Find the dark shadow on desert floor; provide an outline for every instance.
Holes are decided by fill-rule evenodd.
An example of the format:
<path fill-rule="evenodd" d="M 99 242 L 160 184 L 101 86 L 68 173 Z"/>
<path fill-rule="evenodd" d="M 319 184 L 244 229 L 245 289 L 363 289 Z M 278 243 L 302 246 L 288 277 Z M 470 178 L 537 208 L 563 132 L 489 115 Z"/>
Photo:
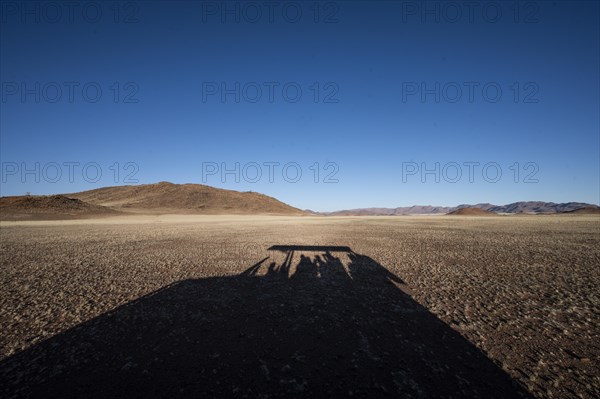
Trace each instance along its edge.
<path fill-rule="evenodd" d="M 237 276 L 180 281 L 82 324 L 4 360 L 0 365 L 0 397 L 23 396 L 64 398 L 75 397 L 113 398 L 186 397 L 345 397 L 349 395 L 364 397 L 529 397 L 505 373 L 474 346 L 398 288 L 403 282 L 373 259 L 353 252 L 349 247 L 274 246 L 269 250 L 284 252 L 285 260 L 277 265 L 269 256 Z"/>

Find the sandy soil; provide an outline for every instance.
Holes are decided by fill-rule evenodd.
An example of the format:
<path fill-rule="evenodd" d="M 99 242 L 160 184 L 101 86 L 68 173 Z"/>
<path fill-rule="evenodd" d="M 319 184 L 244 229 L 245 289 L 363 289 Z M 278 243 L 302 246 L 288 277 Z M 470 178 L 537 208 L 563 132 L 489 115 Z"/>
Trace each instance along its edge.
<path fill-rule="evenodd" d="M 136 397 L 195 396 L 278 397 L 328 395 L 428 397 L 600 397 L 599 291 L 600 283 L 600 220 L 597 216 L 399 217 L 325 217 L 202 216 L 125 216 L 92 220 L 0 222 L 0 397 Z"/>

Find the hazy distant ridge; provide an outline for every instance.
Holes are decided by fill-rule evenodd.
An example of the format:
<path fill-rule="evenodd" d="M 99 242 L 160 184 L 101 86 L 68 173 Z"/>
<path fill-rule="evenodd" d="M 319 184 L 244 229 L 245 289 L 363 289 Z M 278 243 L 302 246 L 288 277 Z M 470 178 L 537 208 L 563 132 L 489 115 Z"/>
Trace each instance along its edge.
<path fill-rule="evenodd" d="M 598 208 L 598 205 L 576 202 L 560 203 L 536 201 L 521 201 L 503 205 L 497 205 L 486 203 L 472 204 L 463 204 L 453 207 L 431 206 L 416 205 L 408 207 L 386 208 L 362 208 L 321 213 L 321 214 L 336 216 L 349 215 L 353 216 L 370 215 L 404 215 L 427 214 L 446 214 L 462 208 L 477 208 L 497 213 L 558 213 L 569 212 L 583 208 Z"/>
<path fill-rule="evenodd" d="M 536 201 L 524 201 L 503 205 L 485 203 L 473 204 L 463 204 L 453 207 L 418 205 L 408 207 L 386 208 L 378 207 L 343 210 L 331 212 L 318 212 L 298 209 L 266 195 L 254 192 L 242 192 L 217 188 L 199 184 L 173 184 L 166 181 L 154 184 L 106 187 L 75 193 L 50 196 L 30 196 L 0 197 L 0 219 L 17 219 L 41 217 L 45 218 L 84 217 L 122 213 L 181 214 L 268 214 L 291 215 L 356 216 L 394 215 L 426 215 L 447 214 L 465 208 L 476 208 L 494 213 L 515 213 L 548 214 L 572 212 L 583 213 L 600 213 L 600 206 L 577 202 L 559 203 Z"/>

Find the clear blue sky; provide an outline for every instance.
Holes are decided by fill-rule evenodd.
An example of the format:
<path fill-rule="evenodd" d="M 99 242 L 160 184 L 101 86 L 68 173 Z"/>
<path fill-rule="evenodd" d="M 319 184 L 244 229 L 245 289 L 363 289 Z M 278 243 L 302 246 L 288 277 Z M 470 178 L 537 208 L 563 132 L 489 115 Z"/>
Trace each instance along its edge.
<path fill-rule="evenodd" d="M 598 2 L 518 2 L 490 2 L 470 8 L 467 2 L 427 2 L 395 1 L 318 2 L 273 2 L 272 9 L 261 2 L 109 2 L 71 9 L 69 1 L 48 6 L 43 2 L 2 2 L 0 34 L 0 71 L 2 84 L 0 156 L 2 163 L 1 195 L 64 193 L 126 183 L 128 172 L 141 184 L 161 181 L 202 183 L 235 190 L 262 192 L 298 207 L 324 211 L 362 207 L 387 207 L 488 202 L 500 204 L 524 200 L 600 202 L 600 103 L 599 99 L 600 9 Z M 232 170 L 239 163 L 239 183 L 234 173 L 220 177 L 221 164 Z M 466 162 L 477 162 L 471 180 Z M 296 172 L 292 163 L 302 169 L 302 178 L 294 183 Z M 269 178 L 269 162 L 276 162 L 272 183 Z M 256 180 L 256 163 L 261 166 L 262 176 Z M 321 171 L 315 184 L 315 162 Z M 422 177 L 422 167 L 434 170 Z M 100 168 L 103 176 L 96 181 L 96 169 Z M 495 183 L 498 167 L 503 176 Z M 285 177 L 281 169 L 289 163 Z"/>

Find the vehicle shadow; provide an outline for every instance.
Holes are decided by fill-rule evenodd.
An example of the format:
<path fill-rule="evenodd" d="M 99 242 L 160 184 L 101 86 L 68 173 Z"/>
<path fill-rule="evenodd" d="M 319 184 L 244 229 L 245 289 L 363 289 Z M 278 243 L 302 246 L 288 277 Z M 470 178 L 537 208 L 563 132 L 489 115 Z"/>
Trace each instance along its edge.
<path fill-rule="evenodd" d="M 401 290 L 402 280 L 371 258 L 353 252 L 349 247 L 292 246 L 273 246 L 266 257 L 237 276 L 204 278 L 177 282 L 71 329 L 4 360 L 0 365 L 0 397 L 19 397 L 93 398 L 138 397 L 339 397 L 343 396 L 374 397 L 396 396 L 409 397 L 530 397 L 528 393 L 473 345 Z M 285 258 L 280 262 L 272 261 L 277 253 Z"/>

